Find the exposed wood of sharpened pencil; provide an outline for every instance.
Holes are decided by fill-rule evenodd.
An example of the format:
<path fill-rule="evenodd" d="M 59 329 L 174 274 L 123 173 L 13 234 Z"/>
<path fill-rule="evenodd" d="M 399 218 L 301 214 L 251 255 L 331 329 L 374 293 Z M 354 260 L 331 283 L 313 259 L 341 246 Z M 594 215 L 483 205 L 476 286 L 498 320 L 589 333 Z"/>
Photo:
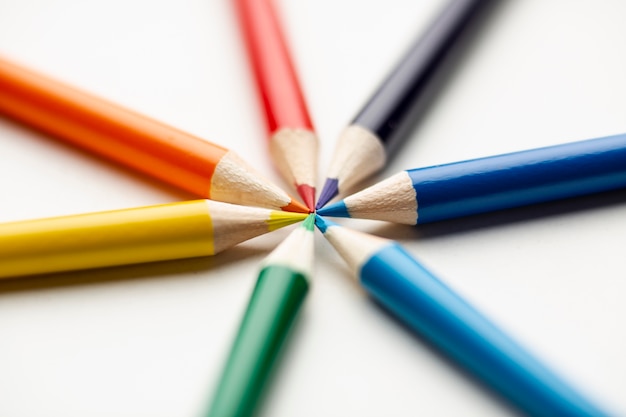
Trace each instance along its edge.
<path fill-rule="evenodd" d="M 237 10 L 264 109 L 270 137 L 270 152 L 277 167 L 283 176 L 289 183 L 294 185 L 307 206 L 313 211 L 315 206 L 315 192 L 318 140 L 312 125 L 306 104 L 278 17 L 271 0 L 235 0 Z"/>
<path fill-rule="evenodd" d="M 398 244 L 392 241 L 343 228 L 318 216 L 315 221 L 323 234 L 349 265 L 352 272 L 364 288 L 391 313 L 485 383 L 490 388 L 531 416 L 605 416 L 607 415 L 548 369 L 426 269 Z"/>
<path fill-rule="evenodd" d="M 312 270 L 314 245 L 313 238 L 314 216 L 312 213 L 298 229 L 294 230 L 265 260 L 231 351 L 212 402 L 208 416 L 213 417 L 235 416 L 240 417 L 252 415 L 283 343 L 307 293 Z"/>
<path fill-rule="evenodd" d="M 412 225 L 425 223 L 584 195 L 626 187 L 626 134 L 569 143 L 441 165 L 404 171 L 368 188 L 318 210 L 319 215 L 335 217 L 349 217 L 381 220 Z"/>
<path fill-rule="evenodd" d="M 72 144 L 163 181 L 200 197 L 239 204 L 291 211 L 308 212 L 306 208 L 254 170 L 232 151 L 69 86 L 0 58 L 0 112 Z"/>
<path fill-rule="evenodd" d="M 0 224 L 0 278 L 121 265 L 213 255 L 244 241 L 304 219 L 307 215 L 252 207 L 241 206 L 208 200 L 207 199 L 127 209 L 15 222 Z"/>
<path fill-rule="evenodd" d="M 407 136 L 418 117 L 431 102 L 436 89 L 441 85 L 447 68 L 461 49 L 460 46 L 467 33 L 483 14 L 491 0 L 451 0 L 433 23 L 410 49 L 381 85 L 338 139 L 326 180 L 317 204 L 318 209 L 325 205 L 340 192 L 344 192 L 362 180 L 380 170 L 385 164 L 389 156 Z"/>

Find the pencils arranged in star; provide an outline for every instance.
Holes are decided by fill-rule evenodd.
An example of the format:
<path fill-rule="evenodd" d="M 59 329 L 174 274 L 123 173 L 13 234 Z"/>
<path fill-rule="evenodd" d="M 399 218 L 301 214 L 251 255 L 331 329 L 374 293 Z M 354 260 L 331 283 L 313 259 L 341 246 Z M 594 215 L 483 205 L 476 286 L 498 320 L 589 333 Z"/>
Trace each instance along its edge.
<path fill-rule="evenodd" d="M 60 139 L 203 198 L 193 201 L 0 224 L 0 278 L 16 277 L 214 255 L 247 240 L 297 222 L 302 222 L 261 264 L 257 279 L 206 416 L 211 417 L 246 417 L 254 414 L 309 289 L 313 274 L 315 225 L 348 265 L 358 282 L 385 309 L 514 406 L 531 415 L 602 416 L 606 414 L 528 352 L 439 279 L 396 242 L 344 228 L 320 216 L 365 218 L 414 225 L 590 194 L 626 187 L 626 134 L 405 171 L 331 205 L 329 201 L 383 168 L 425 112 L 472 30 L 495 0 L 451 0 L 395 67 L 340 136 L 317 205 L 315 201 L 318 140 L 278 16 L 270 0 L 233 0 L 265 115 L 271 158 L 285 180 L 297 190 L 306 207 L 255 171 L 234 152 L 24 68 L 0 57 L 0 112 Z"/>
<path fill-rule="evenodd" d="M 289 183 L 294 185 L 306 205 L 313 211 L 315 207 L 315 187 L 317 168 L 318 138 L 314 131 L 307 107 L 277 14 L 270 0 L 235 0 L 236 7 L 252 65 L 256 81 L 263 105 L 270 138 L 269 146 L 271 155 L 277 168 Z"/>
<path fill-rule="evenodd" d="M 203 198 L 239 204 L 306 213 L 310 211 L 252 168 L 232 151 L 172 127 L 19 66 L 5 59 L 0 58 L 0 112 L 43 131 L 57 138 L 160 180 L 181 189 Z"/>
<path fill-rule="evenodd" d="M 605 416 L 606 414 L 572 388 L 527 352 L 417 261 L 398 244 L 392 241 L 344 228 L 317 215 L 315 224 L 328 241 L 339 253 L 364 289 L 390 312 L 470 372 L 479 378 L 490 388 L 530 415 L 543 416 Z"/>
<path fill-rule="evenodd" d="M 425 32 L 410 49 L 382 83 L 346 129 L 341 134 L 337 142 L 332 160 L 317 205 L 318 210 L 340 193 L 346 191 L 367 177 L 377 172 L 385 165 L 389 155 L 406 139 L 416 120 L 432 102 L 435 90 L 443 83 L 447 69 L 461 50 L 463 42 L 469 32 L 481 18 L 492 0 L 451 0 Z"/>
<path fill-rule="evenodd" d="M 264 261 L 251 297 L 213 399 L 208 416 L 213 417 L 225 417 L 230 416 L 245 417 L 253 414 L 269 375 L 277 359 L 278 354 L 307 293 L 312 274 L 314 250 L 313 234 L 315 215 L 311 215 L 281 243 Z"/>
<path fill-rule="evenodd" d="M 208 200 L 191 201 L 127 209 L 15 222 L 0 224 L 0 278 L 39 274 L 186 258 L 213 255 L 244 241 L 305 219 L 307 214 L 278 211 L 261 208 L 242 206 Z"/>
<path fill-rule="evenodd" d="M 318 210 L 319 215 L 334 217 L 348 217 L 381 220 L 412 225 L 432 222 L 589 194 L 626 187 L 626 134 L 569 143 L 435 166 L 402 171 L 368 188 Z"/>

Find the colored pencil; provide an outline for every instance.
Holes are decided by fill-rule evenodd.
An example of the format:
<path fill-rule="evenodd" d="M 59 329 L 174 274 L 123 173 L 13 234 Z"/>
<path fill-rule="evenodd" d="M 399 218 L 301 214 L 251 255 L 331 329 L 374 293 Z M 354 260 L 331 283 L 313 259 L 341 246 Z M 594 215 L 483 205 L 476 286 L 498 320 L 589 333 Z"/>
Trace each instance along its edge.
<path fill-rule="evenodd" d="M 119 210 L 0 224 L 0 278 L 121 265 L 213 255 L 246 240 L 304 219 L 306 214 L 277 211 L 261 208 L 241 206 L 207 200 L 192 201 Z"/>
<path fill-rule="evenodd" d="M 434 91 L 443 81 L 444 70 L 460 50 L 461 42 L 488 4 L 490 0 L 452 0 L 444 9 L 422 37 L 417 40 L 400 62 L 392 71 L 338 139 L 326 180 L 317 204 L 318 209 L 325 205 L 338 194 L 346 191 L 365 178 L 380 170 L 385 164 L 389 156 L 407 136 L 415 121 L 432 100 Z"/>
<path fill-rule="evenodd" d="M 540 363 L 425 268 L 398 244 L 392 241 L 341 227 L 318 216 L 315 221 L 319 229 L 345 260 L 353 273 L 368 293 L 398 318 L 484 382 L 488 386 L 528 414 L 538 416 L 601 416 L 605 414 Z"/>
<path fill-rule="evenodd" d="M 289 52 L 286 40 L 282 32 L 278 17 L 271 0 L 235 0 L 236 7 L 252 65 L 256 81 L 264 108 L 269 135 L 270 152 L 277 167 L 285 179 L 295 186 L 306 205 L 313 211 L 315 207 L 315 189 L 318 142 Z"/>
<path fill-rule="evenodd" d="M 208 416 L 215 417 L 242 417 L 252 415 L 284 341 L 307 293 L 312 269 L 314 244 L 313 233 L 315 215 L 311 214 L 300 227 L 291 233 L 265 260 L 244 316 L 214 397 Z"/>
<path fill-rule="evenodd" d="M 437 221 L 594 193 L 626 187 L 626 134 L 618 135 L 511 153 L 441 165 L 404 171 L 366 189 L 318 211 L 321 215 L 339 217 L 350 217 L 382 220 L 413 225 Z"/>
<path fill-rule="evenodd" d="M 0 112 L 79 147 L 156 178 L 200 197 L 232 203 L 309 213 L 308 209 L 257 173 L 232 151 L 179 130 L 19 66 L 5 59 L 0 58 Z"/>

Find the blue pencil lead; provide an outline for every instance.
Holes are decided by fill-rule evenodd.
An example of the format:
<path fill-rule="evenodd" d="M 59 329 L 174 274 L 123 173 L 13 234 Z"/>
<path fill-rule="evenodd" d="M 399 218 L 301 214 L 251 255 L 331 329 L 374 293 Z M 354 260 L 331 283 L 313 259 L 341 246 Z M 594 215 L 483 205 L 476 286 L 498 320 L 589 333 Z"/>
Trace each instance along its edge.
<path fill-rule="evenodd" d="M 325 219 L 319 215 L 315 214 L 315 224 L 320 231 L 323 235 L 326 231 L 328 227 L 335 226 L 340 226 L 335 223 L 329 220 Z"/>
<path fill-rule="evenodd" d="M 333 217 L 343 217 L 347 218 L 351 217 L 346 206 L 345 202 L 343 201 L 336 202 L 318 210 L 317 212 L 319 215 Z"/>

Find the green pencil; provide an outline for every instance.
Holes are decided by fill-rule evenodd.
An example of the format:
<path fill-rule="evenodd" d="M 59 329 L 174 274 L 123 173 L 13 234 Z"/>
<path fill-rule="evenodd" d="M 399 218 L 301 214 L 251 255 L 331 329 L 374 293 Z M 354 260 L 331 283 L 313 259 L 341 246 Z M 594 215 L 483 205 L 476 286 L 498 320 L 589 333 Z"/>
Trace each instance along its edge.
<path fill-rule="evenodd" d="M 313 259 L 313 241 L 314 215 L 310 214 L 300 227 L 292 232 L 264 261 L 255 287 L 222 375 L 207 416 L 212 417 L 242 417 L 252 415 L 282 344 L 297 314 L 308 289 Z"/>

